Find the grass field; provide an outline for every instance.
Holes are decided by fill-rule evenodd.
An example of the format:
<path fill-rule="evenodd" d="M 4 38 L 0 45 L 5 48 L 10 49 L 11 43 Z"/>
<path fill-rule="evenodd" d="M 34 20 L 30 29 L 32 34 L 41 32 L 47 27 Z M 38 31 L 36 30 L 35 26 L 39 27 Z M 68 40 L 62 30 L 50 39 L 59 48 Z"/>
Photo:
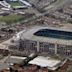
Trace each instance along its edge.
<path fill-rule="evenodd" d="M 22 4 L 17 1 L 16 2 L 12 2 L 9 4 L 13 7 L 17 6 L 21 6 Z"/>
<path fill-rule="evenodd" d="M 18 2 L 14 2 L 10 3 L 12 6 L 18 6 L 22 5 Z"/>
<path fill-rule="evenodd" d="M 23 16 L 14 14 L 10 15 L 4 16 L 0 16 L 0 22 L 12 23 L 17 22 L 23 19 Z"/>

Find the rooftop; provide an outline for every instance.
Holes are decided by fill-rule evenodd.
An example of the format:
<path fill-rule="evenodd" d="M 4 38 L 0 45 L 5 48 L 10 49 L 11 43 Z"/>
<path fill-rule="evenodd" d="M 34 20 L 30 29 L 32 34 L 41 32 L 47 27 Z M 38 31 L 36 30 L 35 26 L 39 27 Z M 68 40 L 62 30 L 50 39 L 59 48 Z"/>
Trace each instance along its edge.
<path fill-rule="evenodd" d="M 43 67 L 48 67 L 48 69 L 55 70 L 58 66 L 57 65 L 62 61 L 58 60 L 52 59 L 49 57 L 37 56 L 39 57 L 37 57 L 31 61 L 30 60 L 29 64 L 33 64 Z"/>
<path fill-rule="evenodd" d="M 26 59 L 26 57 L 22 57 L 14 56 L 10 56 L 7 60 L 6 58 L 6 63 L 10 63 L 11 64 L 15 63 L 19 63 Z"/>
<path fill-rule="evenodd" d="M 38 27 L 34 27 L 24 32 L 20 35 L 22 39 L 26 39 L 31 40 L 38 41 L 42 42 L 40 41 L 44 42 L 55 43 L 59 44 L 72 45 L 72 40 L 68 39 L 69 40 L 65 39 L 60 39 L 62 38 L 58 39 L 60 38 L 47 37 L 38 36 L 34 35 L 34 33 L 42 29 L 49 29 L 63 31 L 72 32 L 72 30 L 67 28 L 63 28 L 65 27 L 61 28 L 51 27 L 44 27 L 36 26 Z"/>
<path fill-rule="evenodd" d="M 38 31 L 33 34 L 37 36 L 48 37 L 56 38 L 63 39 L 67 39 L 67 40 L 71 39 L 72 41 L 72 32 L 61 31 L 57 30 L 49 29 L 42 29 Z"/>

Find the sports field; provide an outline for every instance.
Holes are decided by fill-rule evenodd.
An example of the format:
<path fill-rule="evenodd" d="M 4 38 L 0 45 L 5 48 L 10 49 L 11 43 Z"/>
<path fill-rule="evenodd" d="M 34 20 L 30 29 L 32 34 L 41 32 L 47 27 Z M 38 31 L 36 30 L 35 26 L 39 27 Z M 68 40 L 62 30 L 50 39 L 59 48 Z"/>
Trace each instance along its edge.
<path fill-rule="evenodd" d="M 0 16 L 0 22 L 13 23 L 20 21 L 24 18 L 22 17 L 24 16 L 13 14 L 5 16 Z"/>
<path fill-rule="evenodd" d="M 8 3 L 12 6 L 11 7 L 19 6 L 23 6 L 21 5 L 23 4 L 18 1 L 14 1 L 16 2 L 12 2 Z"/>

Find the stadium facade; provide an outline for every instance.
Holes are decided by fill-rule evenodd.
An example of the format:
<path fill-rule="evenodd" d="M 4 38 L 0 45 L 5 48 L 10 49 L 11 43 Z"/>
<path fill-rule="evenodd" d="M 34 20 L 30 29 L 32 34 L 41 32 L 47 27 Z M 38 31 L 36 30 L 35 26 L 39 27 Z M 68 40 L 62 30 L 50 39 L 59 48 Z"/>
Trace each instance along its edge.
<path fill-rule="evenodd" d="M 40 27 L 36 26 L 38 27 L 34 27 L 28 30 L 21 33 L 20 38 L 21 41 L 20 44 L 21 47 L 17 49 L 24 51 L 22 50 L 26 51 L 24 52 L 28 51 L 28 53 L 37 52 L 41 54 L 50 54 L 54 55 L 52 54 L 60 55 L 68 57 L 71 57 L 72 55 L 72 31 L 68 29 L 62 29 L 64 28 L 58 29 L 60 28 L 46 27 Z"/>

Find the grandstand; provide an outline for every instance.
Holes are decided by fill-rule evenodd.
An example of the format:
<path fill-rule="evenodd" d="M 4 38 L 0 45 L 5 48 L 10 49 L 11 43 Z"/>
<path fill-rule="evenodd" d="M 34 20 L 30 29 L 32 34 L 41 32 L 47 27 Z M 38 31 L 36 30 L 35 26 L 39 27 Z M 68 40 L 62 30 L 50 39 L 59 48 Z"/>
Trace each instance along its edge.
<path fill-rule="evenodd" d="M 45 54 L 50 55 L 48 54 L 52 55 L 56 54 L 57 55 L 61 55 L 65 57 L 70 57 L 72 54 L 72 31 L 69 29 L 62 28 L 58 29 L 60 28 L 46 27 L 33 27 L 35 28 L 31 28 L 30 30 L 25 31 L 19 35 L 20 39 L 20 42 L 19 40 L 20 44 L 19 47 L 21 47 L 17 49 L 24 51 L 24 53 L 28 53 L 28 54 L 33 53 L 36 52 L 34 53 L 38 52 L 40 54 Z M 15 38 L 15 42 L 17 42 L 18 43 L 18 41 L 16 41 L 16 38 Z"/>
<path fill-rule="evenodd" d="M 11 8 L 12 6 L 12 8 L 16 7 L 17 9 L 17 5 L 19 9 L 19 5 L 21 7 L 27 7 L 25 6 L 30 7 L 31 7 L 31 4 L 23 0 L 2 0 L 1 2 L 0 0 L 0 5 L 4 6 L 6 8 Z"/>
<path fill-rule="evenodd" d="M 3 0 L 4 1 L 0 1 L 0 5 L 1 5 L 7 8 L 10 8 L 10 4 Z"/>

